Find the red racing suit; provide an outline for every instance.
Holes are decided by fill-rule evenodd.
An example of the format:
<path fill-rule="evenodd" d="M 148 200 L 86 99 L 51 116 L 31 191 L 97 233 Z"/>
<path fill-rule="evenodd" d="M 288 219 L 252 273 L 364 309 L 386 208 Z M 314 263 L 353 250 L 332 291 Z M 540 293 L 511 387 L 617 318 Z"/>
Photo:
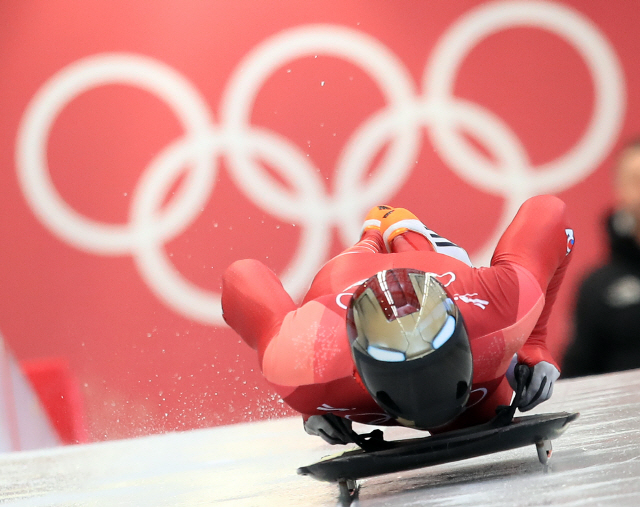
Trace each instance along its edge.
<path fill-rule="evenodd" d="M 455 246 L 426 229 L 426 234 L 407 229 L 387 245 L 379 229 L 366 229 L 358 243 L 327 262 L 317 274 L 301 304 L 295 304 L 274 273 L 258 260 L 243 260 L 234 262 L 223 275 L 222 303 L 224 319 L 258 354 L 263 375 L 288 405 L 306 417 L 331 413 L 360 423 L 381 425 L 396 424 L 374 401 L 363 386 L 353 362 L 346 330 L 346 311 L 351 294 L 360 283 L 381 270 L 396 268 L 412 268 L 435 274 L 462 313 L 469 338 L 473 357 L 473 385 L 465 411 L 444 429 L 450 429 L 482 423 L 492 418 L 498 405 L 509 405 L 513 391 L 504 376 L 515 353 L 520 362 L 532 366 L 544 360 L 558 367 L 546 347 L 547 322 L 568 263 L 573 242 L 573 232 L 568 223 L 564 203 L 556 197 L 546 195 L 531 198 L 524 203 L 498 242 L 489 267 L 476 268 L 441 251 Z"/>

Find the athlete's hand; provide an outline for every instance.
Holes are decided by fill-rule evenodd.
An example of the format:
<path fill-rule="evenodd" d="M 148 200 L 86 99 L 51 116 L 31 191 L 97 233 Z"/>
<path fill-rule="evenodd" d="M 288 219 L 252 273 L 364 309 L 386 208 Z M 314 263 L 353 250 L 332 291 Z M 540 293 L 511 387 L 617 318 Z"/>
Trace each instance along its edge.
<path fill-rule="evenodd" d="M 529 411 L 539 404 L 549 399 L 553 392 L 553 385 L 560 375 L 559 370 L 553 365 L 545 361 L 541 361 L 532 368 L 532 374 L 530 380 L 523 393 L 521 401 L 518 407 L 521 412 Z"/>
<path fill-rule="evenodd" d="M 304 423 L 304 429 L 309 435 L 319 436 L 328 443 L 333 445 L 338 444 L 347 444 L 353 442 L 352 435 L 352 421 L 338 417 L 332 414 L 324 415 L 311 415 Z"/>

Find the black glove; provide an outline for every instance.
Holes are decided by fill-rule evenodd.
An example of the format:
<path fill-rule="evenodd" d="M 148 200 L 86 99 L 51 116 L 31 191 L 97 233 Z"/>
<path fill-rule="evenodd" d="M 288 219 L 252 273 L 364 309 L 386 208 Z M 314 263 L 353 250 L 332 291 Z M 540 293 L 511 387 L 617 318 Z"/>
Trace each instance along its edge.
<path fill-rule="evenodd" d="M 353 437 L 352 422 L 347 419 L 341 418 L 332 414 L 324 415 L 311 415 L 304 423 L 304 429 L 309 435 L 319 436 L 331 445 L 354 443 Z"/>

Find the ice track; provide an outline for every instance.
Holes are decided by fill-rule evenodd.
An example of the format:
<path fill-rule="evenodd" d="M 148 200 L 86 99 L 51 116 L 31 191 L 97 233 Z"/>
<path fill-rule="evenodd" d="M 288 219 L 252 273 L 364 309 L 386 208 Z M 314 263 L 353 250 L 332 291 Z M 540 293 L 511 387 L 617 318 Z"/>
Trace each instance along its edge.
<path fill-rule="evenodd" d="M 0 505 L 5 506 L 36 507 L 191 506 L 336 506 L 337 486 L 296 475 L 296 468 L 339 450 L 303 433 L 300 419 L 294 418 L 109 442 L 0 455 Z M 629 372 L 558 382 L 552 399 L 536 412 L 578 411 L 582 414 L 554 444 L 554 453 L 547 470 L 538 462 L 534 446 L 420 470 L 361 480 L 360 499 L 352 505 L 367 506 L 537 506 L 541 505 L 584 506 L 597 505 L 640 506 L 640 369 Z M 386 432 L 388 439 L 414 435 L 410 430 L 393 429 Z"/>

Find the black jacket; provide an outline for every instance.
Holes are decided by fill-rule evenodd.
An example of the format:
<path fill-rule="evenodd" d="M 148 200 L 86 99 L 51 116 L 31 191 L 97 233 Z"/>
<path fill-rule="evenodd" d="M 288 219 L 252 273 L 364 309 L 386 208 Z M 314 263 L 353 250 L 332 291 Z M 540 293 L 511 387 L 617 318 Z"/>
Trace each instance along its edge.
<path fill-rule="evenodd" d="M 562 367 L 562 377 L 579 376 L 640 368 L 640 246 L 630 233 L 633 225 L 628 218 L 621 214 L 608 216 L 607 229 L 610 241 L 611 255 L 607 263 L 590 274 L 583 282 L 579 290 L 575 313 L 575 332 L 573 341 L 567 350 Z"/>

